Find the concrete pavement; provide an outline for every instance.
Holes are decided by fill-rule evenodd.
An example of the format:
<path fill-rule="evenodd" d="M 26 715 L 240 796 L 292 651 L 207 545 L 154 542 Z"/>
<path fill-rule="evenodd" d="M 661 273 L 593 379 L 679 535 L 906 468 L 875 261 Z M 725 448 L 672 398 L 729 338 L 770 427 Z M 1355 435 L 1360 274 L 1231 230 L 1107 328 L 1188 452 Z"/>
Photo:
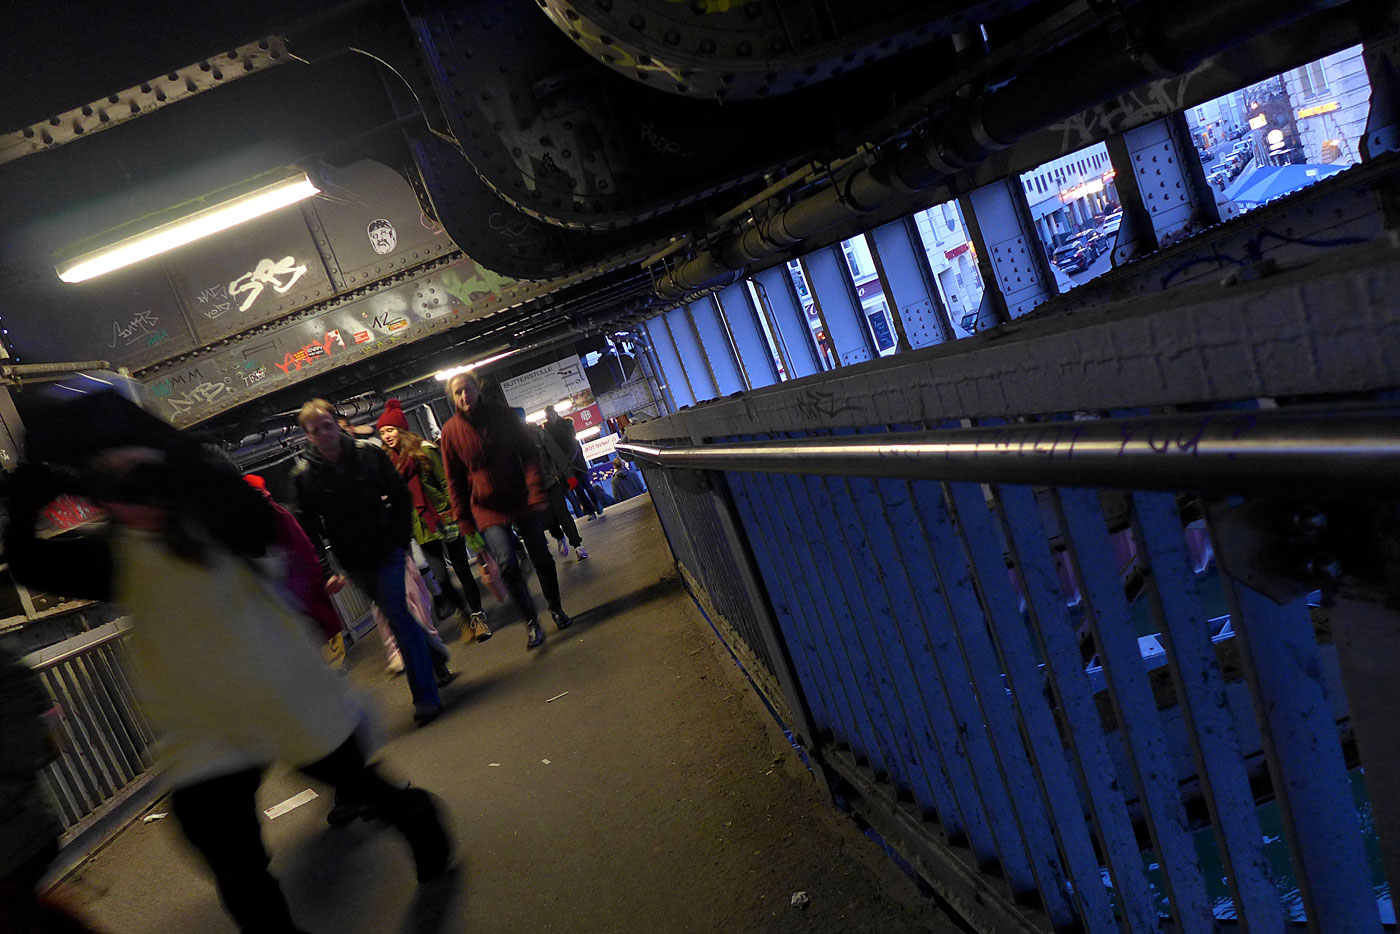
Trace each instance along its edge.
<path fill-rule="evenodd" d="M 384 760 L 393 772 L 441 795 L 448 807 L 461 858 L 449 878 L 417 887 L 406 848 L 392 832 L 367 823 L 334 830 L 324 823 L 330 794 L 296 773 L 276 769 L 264 782 L 259 805 L 267 809 L 311 787 L 322 796 L 264 824 L 264 836 L 297 920 L 310 932 L 872 932 L 953 931 L 952 926 L 855 826 L 833 809 L 764 711 L 681 587 L 648 496 L 609 508 L 607 519 L 581 525 L 591 560 L 564 559 L 559 570 L 566 606 L 578 622 L 562 634 L 549 626 L 546 647 L 527 654 L 523 629 L 506 608 L 486 598 L 496 637 L 483 645 L 452 642 L 454 665 L 463 675 L 444 692 L 451 706 L 442 719 L 422 730 L 412 728 L 405 683 L 384 674 L 382 651 L 372 639 L 353 650 L 354 680 L 368 690 L 385 722 Z M 210 885 L 169 818 L 134 824 L 65 883 L 64 894 L 100 928 L 113 934 L 233 931 Z M 811 895 L 806 911 L 788 905 L 796 890 Z"/>

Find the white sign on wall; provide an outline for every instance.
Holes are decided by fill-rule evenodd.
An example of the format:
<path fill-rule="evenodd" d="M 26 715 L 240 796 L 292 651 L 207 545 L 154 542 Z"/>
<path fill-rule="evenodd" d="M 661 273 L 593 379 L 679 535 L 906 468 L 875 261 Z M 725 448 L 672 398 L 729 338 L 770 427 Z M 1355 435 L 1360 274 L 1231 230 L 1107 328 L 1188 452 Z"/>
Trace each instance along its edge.
<path fill-rule="evenodd" d="M 590 385 L 584 372 L 583 363 L 577 355 L 573 355 L 515 377 L 501 381 L 500 386 L 509 404 L 514 407 L 520 407 L 530 414 L 565 400 L 572 400 L 576 406 L 591 404 L 593 400 Z M 582 399 L 575 398 L 586 393 L 588 398 Z"/>
<path fill-rule="evenodd" d="M 585 459 L 590 462 L 598 458 L 613 456 L 619 439 L 617 435 L 607 435 L 589 441 L 583 442 L 582 447 Z"/>

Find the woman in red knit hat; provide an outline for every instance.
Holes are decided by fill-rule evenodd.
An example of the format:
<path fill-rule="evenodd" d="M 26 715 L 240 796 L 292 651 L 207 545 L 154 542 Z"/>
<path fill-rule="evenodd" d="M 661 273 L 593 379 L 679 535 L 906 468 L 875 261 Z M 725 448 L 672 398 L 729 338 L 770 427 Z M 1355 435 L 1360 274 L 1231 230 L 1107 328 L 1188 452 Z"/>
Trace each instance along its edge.
<path fill-rule="evenodd" d="M 413 501 L 413 532 L 444 594 L 459 612 L 469 615 L 466 625 L 474 640 L 481 643 L 492 635 L 483 610 L 479 591 L 471 570 L 471 560 L 464 539 L 452 518 L 441 459 L 435 446 L 410 429 L 399 399 L 389 399 L 376 427 L 387 452 L 409 488 Z M 450 558 L 465 591 L 465 596 L 454 587 L 447 572 L 445 557 Z"/>

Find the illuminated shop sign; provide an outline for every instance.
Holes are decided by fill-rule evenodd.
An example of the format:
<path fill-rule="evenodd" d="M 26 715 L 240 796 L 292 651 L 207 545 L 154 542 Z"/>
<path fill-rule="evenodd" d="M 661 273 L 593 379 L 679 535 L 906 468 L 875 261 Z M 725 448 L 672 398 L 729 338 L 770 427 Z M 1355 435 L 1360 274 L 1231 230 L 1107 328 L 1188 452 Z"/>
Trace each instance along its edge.
<path fill-rule="evenodd" d="M 1302 119 L 1332 112 L 1338 110 L 1340 106 L 1339 101 L 1332 101 L 1300 109 L 1297 113 L 1298 118 Z"/>

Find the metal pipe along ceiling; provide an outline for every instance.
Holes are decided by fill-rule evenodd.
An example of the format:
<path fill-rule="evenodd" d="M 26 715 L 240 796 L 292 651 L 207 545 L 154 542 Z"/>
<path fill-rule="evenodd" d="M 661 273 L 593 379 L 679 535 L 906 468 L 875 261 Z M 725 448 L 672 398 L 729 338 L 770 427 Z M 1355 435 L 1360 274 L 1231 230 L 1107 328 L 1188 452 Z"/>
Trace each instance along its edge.
<path fill-rule="evenodd" d="M 656 294 L 668 300 L 737 280 L 748 264 L 792 248 L 838 223 L 876 210 L 896 197 L 926 188 L 1012 144 L 1025 135 L 1155 79 L 1189 71 L 1205 59 L 1253 37 L 1336 4 L 1318 0 L 1189 0 L 1133 11 L 1129 31 L 1137 43 L 1105 26 L 1062 46 L 1013 79 L 939 119 L 925 137 L 770 216 L 758 224 L 679 265 L 657 280 Z"/>

